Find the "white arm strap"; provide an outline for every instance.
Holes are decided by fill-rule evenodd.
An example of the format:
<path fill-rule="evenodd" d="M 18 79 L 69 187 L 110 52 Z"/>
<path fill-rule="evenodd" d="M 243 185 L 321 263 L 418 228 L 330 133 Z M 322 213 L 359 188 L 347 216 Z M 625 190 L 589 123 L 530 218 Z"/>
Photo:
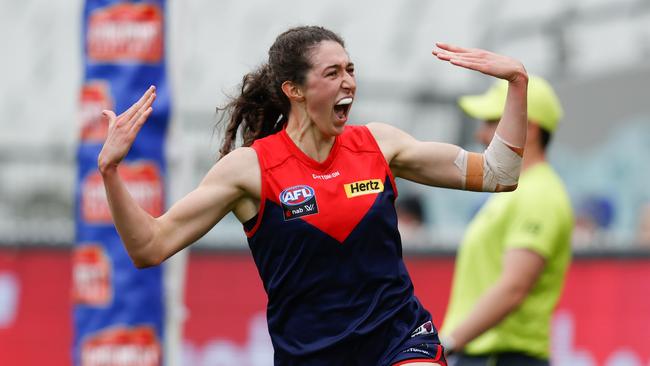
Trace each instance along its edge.
<path fill-rule="evenodd" d="M 507 145 L 499 135 L 495 134 L 490 144 L 483 154 L 474 153 L 470 153 L 463 149 L 460 150 L 455 160 L 455 164 L 461 171 L 462 183 L 461 188 L 476 191 L 486 191 L 493 192 L 499 190 L 503 187 L 512 187 L 517 185 L 521 167 L 522 157 L 515 152 L 512 148 Z"/>

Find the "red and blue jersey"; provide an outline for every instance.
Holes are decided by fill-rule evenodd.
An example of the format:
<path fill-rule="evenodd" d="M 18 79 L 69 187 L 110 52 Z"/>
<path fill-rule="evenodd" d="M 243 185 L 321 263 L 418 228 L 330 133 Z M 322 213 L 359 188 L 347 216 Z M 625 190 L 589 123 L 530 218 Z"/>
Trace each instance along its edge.
<path fill-rule="evenodd" d="M 412 283 L 403 262 L 401 244 L 394 204 L 397 194 L 392 173 L 372 134 L 365 126 L 348 126 L 337 138 L 326 161 L 318 162 L 303 153 L 283 131 L 256 141 L 252 146 L 258 157 L 262 176 L 261 201 L 258 215 L 245 224 L 249 245 L 268 296 L 267 319 L 275 354 L 275 365 L 354 365 L 353 355 L 362 355 L 358 365 L 380 365 L 390 359 L 397 348 L 410 338 L 414 330 L 432 318 L 414 296 Z"/>

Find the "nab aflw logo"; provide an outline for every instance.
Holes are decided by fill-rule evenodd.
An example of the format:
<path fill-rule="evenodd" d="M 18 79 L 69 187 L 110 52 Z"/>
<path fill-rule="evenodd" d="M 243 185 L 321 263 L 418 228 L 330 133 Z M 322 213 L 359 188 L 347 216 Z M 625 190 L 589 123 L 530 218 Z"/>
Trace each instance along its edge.
<path fill-rule="evenodd" d="M 279 196 L 279 199 L 282 205 L 284 218 L 285 220 L 289 220 L 304 216 L 318 213 L 318 209 L 315 196 L 315 192 L 312 187 L 305 185 L 299 185 L 287 188 L 282 191 Z"/>
<path fill-rule="evenodd" d="M 347 197 L 350 198 L 362 195 L 377 193 L 384 191 L 384 186 L 382 181 L 378 179 L 369 179 L 371 180 L 366 180 L 345 184 L 344 185 L 345 192 Z"/>

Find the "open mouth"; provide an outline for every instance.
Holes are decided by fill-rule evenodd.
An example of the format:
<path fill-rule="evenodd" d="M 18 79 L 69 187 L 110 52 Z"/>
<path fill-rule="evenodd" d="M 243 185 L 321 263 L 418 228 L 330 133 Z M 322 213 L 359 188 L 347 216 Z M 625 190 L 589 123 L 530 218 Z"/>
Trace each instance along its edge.
<path fill-rule="evenodd" d="M 336 115 L 339 120 L 343 120 L 347 119 L 348 114 L 350 110 L 353 99 L 352 97 L 346 97 L 337 102 L 337 103 L 334 107 L 334 111 Z"/>

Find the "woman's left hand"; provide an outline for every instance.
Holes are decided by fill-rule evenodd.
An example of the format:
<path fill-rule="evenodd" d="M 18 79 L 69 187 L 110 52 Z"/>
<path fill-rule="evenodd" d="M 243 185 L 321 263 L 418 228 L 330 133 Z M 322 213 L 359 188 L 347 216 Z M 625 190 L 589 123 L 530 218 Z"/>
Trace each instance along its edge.
<path fill-rule="evenodd" d="M 526 71 L 522 63 L 516 59 L 481 49 L 475 48 L 465 48 L 445 43 L 436 42 L 437 49 L 432 50 L 432 54 L 442 61 L 447 61 L 454 65 L 481 72 L 482 73 L 512 82 L 519 80 L 522 76 L 527 77 Z"/>

